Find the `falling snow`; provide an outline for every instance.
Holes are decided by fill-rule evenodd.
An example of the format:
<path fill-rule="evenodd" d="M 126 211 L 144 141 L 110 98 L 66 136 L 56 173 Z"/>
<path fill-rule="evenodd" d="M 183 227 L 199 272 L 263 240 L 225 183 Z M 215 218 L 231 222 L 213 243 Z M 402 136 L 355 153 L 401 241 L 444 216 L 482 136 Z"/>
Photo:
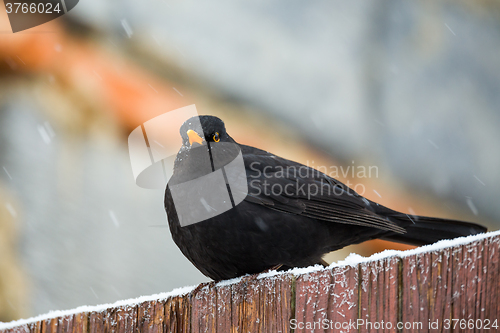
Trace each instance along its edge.
<path fill-rule="evenodd" d="M 41 125 L 37 125 L 38 129 L 39 132 L 42 138 L 45 143 L 46 144 L 50 144 L 51 140 L 50 137 L 43 126 Z"/>
<path fill-rule="evenodd" d="M 12 178 L 10 174 L 7 170 L 5 166 L 4 165 L 3 169 L 9 178 L 10 179 L 12 180 Z"/>
<path fill-rule="evenodd" d="M 439 149 L 438 145 L 431 140 L 429 138 L 428 141 L 435 149 Z"/>
<path fill-rule="evenodd" d="M 473 203 L 471 198 L 470 197 L 466 197 L 466 201 L 468 206 L 472 212 L 473 214 L 477 216 L 478 215 L 478 211 L 476 207 Z"/>
<path fill-rule="evenodd" d="M 42 138 L 45 144 L 50 144 L 52 140 L 55 136 L 55 133 L 52 128 L 49 122 L 47 120 L 42 126 L 41 124 L 37 125 L 37 127 L 38 131 Z"/>
<path fill-rule="evenodd" d="M 24 61 L 18 56 L 16 57 L 24 64 L 22 65 L 26 65 Z"/>
<path fill-rule="evenodd" d="M 92 287 L 89 287 L 92 292 L 97 299 L 99 299 L 98 295 L 96 293 Z"/>
<path fill-rule="evenodd" d="M 473 175 L 473 176 L 478 182 L 484 186 L 485 186 L 485 183 L 480 180 L 476 175 Z"/>
<path fill-rule="evenodd" d="M 129 39 L 133 34 L 133 32 L 127 20 L 126 19 L 122 19 L 121 22 L 121 24 L 125 31 Z"/>
<path fill-rule="evenodd" d="M 158 93 L 158 91 L 150 84 L 147 85 L 156 93 Z"/>
<path fill-rule="evenodd" d="M 447 25 L 449 24 L 445 24 L 445 25 L 451 33 L 455 36 L 456 36 L 455 32 Z"/>
<path fill-rule="evenodd" d="M 109 215 L 115 226 L 115 227 L 119 228 L 119 223 L 114 212 L 115 211 L 109 210 Z"/>
<path fill-rule="evenodd" d="M 12 217 L 16 218 L 17 217 L 17 213 L 13 207 L 10 203 L 6 203 L 6 207 L 9 212 L 12 216 Z"/>
<path fill-rule="evenodd" d="M 180 92 L 174 87 L 173 86 L 173 90 L 177 92 L 182 98 L 183 96 L 184 95 Z"/>

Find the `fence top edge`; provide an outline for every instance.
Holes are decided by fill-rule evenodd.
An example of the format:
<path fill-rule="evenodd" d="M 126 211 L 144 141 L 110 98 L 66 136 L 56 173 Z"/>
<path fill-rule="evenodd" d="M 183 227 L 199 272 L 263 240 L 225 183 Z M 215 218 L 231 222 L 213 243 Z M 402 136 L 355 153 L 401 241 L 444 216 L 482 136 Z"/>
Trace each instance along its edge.
<path fill-rule="evenodd" d="M 367 257 L 352 253 L 343 260 L 336 262 L 334 262 L 327 267 L 325 267 L 318 265 L 302 268 L 295 268 L 281 272 L 273 271 L 260 274 L 258 278 L 263 278 L 287 274 L 291 274 L 295 276 L 299 276 L 318 271 L 326 270 L 330 270 L 334 268 L 347 266 L 356 267 L 360 264 L 362 264 L 393 258 L 404 258 L 425 253 L 435 252 L 458 247 L 489 238 L 500 238 L 500 230 L 489 232 L 447 240 L 442 240 L 432 244 L 418 247 L 413 249 L 401 251 L 402 250 L 385 250 Z M 221 283 L 228 284 L 237 283 L 242 278 L 231 279 L 233 280 L 222 281 Z"/>
<path fill-rule="evenodd" d="M 368 257 L 364 257 L 352 253 L 343 260 L 336 262 L 325 268 L 323 266 L 317 265 L 304 268 L 294 268 L 287 271 L 272 271 L 259 274 L 256 278 L 257 280 L 288 275 L 299 276 L 314 272 L 348 266 L 355 267 L 361 264 L 393 258 L 402 258 L 425 253 L 433 252 L 465 245 L 488 238 L 500 238 L 500 230 L 489 232 L 465 237 L 461 237 L 449 240 L 443 240 L 430 245 L 422 246 L 414 249 L 402 251 L 394 250 L 386 250 Z M 82 306 L 68 310 L 58 310 L 26 319 L 21 319 L 9 322 L 0 322 L 0 330 L 12 329 L 13 328 L 55 318 L 75 315 L 80 313 L 101 312 L 108 309 L 126 306 L 134 306 L 147 301 L 164 300 L 172 297 L 183 296 L 195 290 L 197 286 L 186 286 L 188 287 L 177 288 L 169 292 L 162 293 L 125 300 L 116 301 L 118 302 L 91 306 Z M 228 286 L 239 283 L 245 276 L 222 281 L 215 284 L 215 286 L 220 287 Z"/>
<path fill-rule="evenodd" d="M 489 238 L 500 238 L 500 230 L 498 230 L 489 232 L 446 240 L 442 240 L 435 243 L 418 247 L 408 250 L 400 251 L 402 250 L 385 250 L 367 257 L 363 257 L 352 253 L 342 261 L 338 261 L 337 263 L 333 263 L 328 267 L 331 268 L 345 266 L 358 266 L 356 265 L 392 258 L 404 258 L 416 255 L 440 251 L 447 249 L 455 248 Z"/>
<path fill-rule="evenodd" d="M 66 310 L 57 310 L 51 311 L 45 314 L 41 314 L 27 319 L 21 319 L 9 322 L 0 322 L 0 331 L 30 324 L 46 320 L 50 320 L 55 318 L 71 316 L 82 313 L 101 312 L 111 308 L 115 308 L 125 306 L 134 306 L 147 301 L 164 300 L 172 297 L 183 296 L 194 290 L 197 286 L 187 286 L 185 287 L 177 288 L 169 292 L 160 293 L 147 296 L 142 296 L 125 300 L 120 300 L 113 303 L 109 303 L 90 306 L 86 305 L 77 307 L 77 308 Z"/>

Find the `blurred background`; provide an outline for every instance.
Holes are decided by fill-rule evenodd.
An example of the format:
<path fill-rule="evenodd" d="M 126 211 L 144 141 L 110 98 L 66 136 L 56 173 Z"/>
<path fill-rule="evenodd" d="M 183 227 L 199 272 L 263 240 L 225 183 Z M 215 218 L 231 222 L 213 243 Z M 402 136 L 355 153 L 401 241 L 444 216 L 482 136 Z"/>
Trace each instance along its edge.
<path fill-rule="evenodd" d="M 359 193 L 382 204 L 407 213 L 460 219 L 482 223 L 496 231 L 500 216 L 500 2 L 495 0 L 469 1 L 426 0 L 404 1 L 231 1 L 217 0 L 205 3 L 186 0 L 107 1 L 87 0 L 81 1 L 69 14 L 43 25 L 13 35 L 2 1 L 0 5 L 0 321 L 7 321 L 59 309 L 103 303 L 160 292 L 208 281 L 184 258 L 171 239 L 163 206 L 163 190 L 146 190 L 135 185 L 128 154 L 127 136 L 133 129 L 155 116 L 194 103 L 199 113 L 220 116 L 234 139 L 313 166 L 327 168 L 332 176 L 350 184 Z M 329 263 L 343 258 L 352 251 L 366 256 L 386 248 L 408 248 L 387 242 L 373 241 L 326 256 Z"/>

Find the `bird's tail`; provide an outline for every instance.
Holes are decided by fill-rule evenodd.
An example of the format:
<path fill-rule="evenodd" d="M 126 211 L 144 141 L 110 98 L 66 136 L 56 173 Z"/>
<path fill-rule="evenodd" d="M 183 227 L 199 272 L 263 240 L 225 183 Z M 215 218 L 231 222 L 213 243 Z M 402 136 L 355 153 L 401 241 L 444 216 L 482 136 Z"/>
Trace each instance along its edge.
<path fill-rule="evenodd" d="M 418 246 L 435 243 L 440 240 L 472 235 L 482 233 L 487 231 L 487 228 L 475 223 L 465 222 L 456 220 L 418 216 L 408 215 L 399 213 L 391 216 L 389 218 L 405 224 L 406 233 L 402 234 L 392 234 L 382 237 L 381 238 L 386 240 Z"/>

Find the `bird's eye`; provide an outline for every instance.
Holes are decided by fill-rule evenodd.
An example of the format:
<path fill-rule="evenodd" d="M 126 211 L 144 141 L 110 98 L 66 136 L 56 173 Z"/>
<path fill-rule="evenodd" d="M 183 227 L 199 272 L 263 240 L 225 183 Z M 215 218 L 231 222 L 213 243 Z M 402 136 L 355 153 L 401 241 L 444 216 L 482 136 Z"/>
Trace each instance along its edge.
<path fill-rule="evenodd" d="M 219 142 L 220 140 L 219 134 L 217 131 L 213 136 L 213 141 L 215 142 Z"/>

